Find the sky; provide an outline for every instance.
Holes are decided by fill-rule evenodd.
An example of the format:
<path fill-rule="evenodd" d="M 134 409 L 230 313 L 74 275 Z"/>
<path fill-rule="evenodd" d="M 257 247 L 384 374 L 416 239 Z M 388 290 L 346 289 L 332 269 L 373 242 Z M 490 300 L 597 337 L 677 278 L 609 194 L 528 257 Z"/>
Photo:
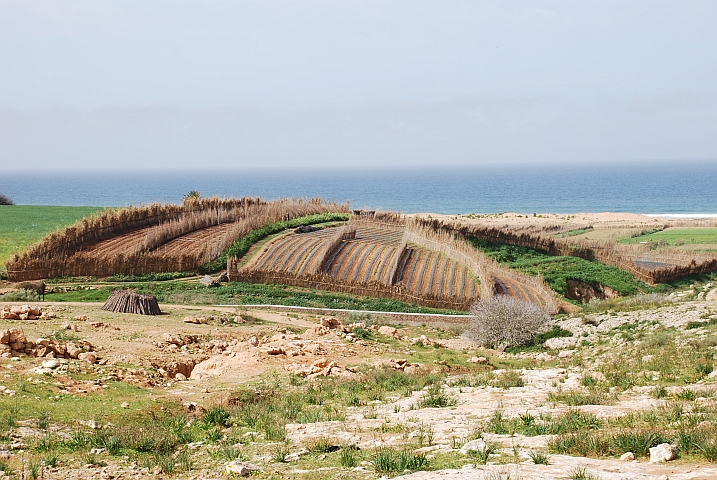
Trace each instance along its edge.
<path fill-rule="evenodd" d="M 0 171 L 44 169 L 83 170 L 392 167 L 632 163 L 661 161 L 675 164 L 687 160 L 717 161 L 717 1 L 500 0 L 496 1 L 417 0 L 337 1 L 290 0 L 230 1 L 132 0 L 82 1 L 0 0 Z"/>

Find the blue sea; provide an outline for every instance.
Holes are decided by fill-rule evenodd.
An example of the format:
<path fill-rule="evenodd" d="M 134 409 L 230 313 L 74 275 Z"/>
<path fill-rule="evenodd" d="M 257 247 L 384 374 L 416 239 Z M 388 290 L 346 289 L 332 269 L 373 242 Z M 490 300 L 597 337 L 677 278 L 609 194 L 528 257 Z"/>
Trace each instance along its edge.
<path fill-rule="evenodd" d="M 349 201 L 352 208 L 375 208 L 411 213 L 420 212 L 453 213 L 490 213 L 507 212 L 530 213 L 626 212 L 674 216 L 717 216 L 717 162 L 679 162 L 671 164 L 648 164 L 589 166 L 494 167 L 484 168 L 472 167 L 359 169 L 306 169 L 210 171 L 145 171 L 88 173 L 70 172 L 26 172 L 0 171 L 0 192 L 12 198 L 17 204 L 40 205 L 128 206 L 158 202 L 179 202 L 189 190 L 199 191 L 202 196 L 257 196 L 267 199 L 283 197 L 320 197 L 340 202 Z"/>

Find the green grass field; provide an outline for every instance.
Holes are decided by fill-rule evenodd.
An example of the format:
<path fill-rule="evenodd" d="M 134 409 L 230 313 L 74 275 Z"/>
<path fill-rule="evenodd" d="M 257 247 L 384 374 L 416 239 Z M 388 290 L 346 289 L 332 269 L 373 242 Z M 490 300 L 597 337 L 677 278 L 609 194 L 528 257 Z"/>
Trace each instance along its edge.
<path fill-rule="evenodd" d="M 20 205 L 16 206 L 0 206 L 0 265 L 4 267 L 5 262 L 11 258 L 15 253 L 22 253 L 29 246 L 57 229 L 73 224 L 77 220 L 104 209 L 100 207 L 39 206 L 31 206 Z"/>
<path fill-rule="evenodd" d="M 693 228 L 669 228 L 661 231 L 622 240 L 619 243 L 623 243 L 659 242 L 667 246 L 677 246 L 683 244 L 717 244 L 717 228 L 707 228 L 695 227 Z"/>

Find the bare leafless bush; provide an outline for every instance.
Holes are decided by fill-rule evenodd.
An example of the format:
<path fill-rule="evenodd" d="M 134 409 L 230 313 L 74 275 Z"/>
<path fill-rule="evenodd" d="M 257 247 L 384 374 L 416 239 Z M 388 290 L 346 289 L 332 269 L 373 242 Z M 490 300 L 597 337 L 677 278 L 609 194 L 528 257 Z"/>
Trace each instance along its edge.
<path fill-rule="evenodd" d="M 538 333 L 548 330 L 552 323 L 550 316 L 547 312 L 532 303 L 523 301 L 506 295 L 498 295 L 491 298 L 481 300 L 475 303 L 470 310 L 473 317 L 464 334 L 485 347 L 502 349 L 511 346 L 519 346 L 529 344 Z"/>

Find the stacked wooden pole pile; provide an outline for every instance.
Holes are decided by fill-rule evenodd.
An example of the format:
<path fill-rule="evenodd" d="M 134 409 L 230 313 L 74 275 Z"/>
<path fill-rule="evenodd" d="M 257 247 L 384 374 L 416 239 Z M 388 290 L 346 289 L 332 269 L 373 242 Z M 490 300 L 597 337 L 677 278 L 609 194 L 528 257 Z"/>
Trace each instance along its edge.
<path fill-rule="evenodd" d="M 129 290 L 114 290 L 102 308 L 103 310 L 122 313 L 130 313 L 144 315 L 159 315 L 162 314 L 155 296 L 138 294 Z"/>

